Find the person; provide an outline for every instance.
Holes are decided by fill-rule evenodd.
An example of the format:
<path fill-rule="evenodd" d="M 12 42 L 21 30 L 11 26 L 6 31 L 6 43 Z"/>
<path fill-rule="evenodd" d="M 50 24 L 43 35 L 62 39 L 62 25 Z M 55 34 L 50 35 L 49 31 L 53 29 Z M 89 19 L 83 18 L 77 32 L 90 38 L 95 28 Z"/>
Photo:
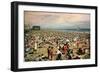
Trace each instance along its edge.
<path fill-rule="evenodd" d="M 37 50 L 38 44 L 39 43 L 35 42 L 35 46 L 34 49 Z"/>
<path fill-rule="evenodd" d="M 51 47 L 49 51 L 48 49 L 49 57 L 50 58 L 48 59 L 53 60 L 53 47 Z"/>
<path fill-rule="evenodd" d="M 79 38 L 76 42 L 77 49 L 78 47 L 79 49 L 80 42 Z"/>
<path fill-rule="evenodd" d="M 47 49 L 48 55 L 48 60 L 50 57 L 50 45 Z"/>
<path fill-rule="evenodd" d="M 80 57 L 78 56 L 75 57 L 75 58 L 72 59 L 80 59 Z"/>
<path fill-rule="evenodd" d="M 72 49 L 68 49 L 67 57 L 68 59 L 72 59 L 73 51 Z"/>
<path fill-rule="evenodd" d="M 78 55 L 82 55 L 85 54 L 85 49 L 81 48 L 79 48 L 77 52 Z"/>
<path fill-rule="evenodd" d="M 63 50 L 63 54 L 66 54 L 68 49 L 69 49 L 69 46 L 67 42 L 65 45 L 64 43 Z"/>
<path fill-rule="evenodd" d="M 56 60 L 62 60 L 62 54 L 59 48 L 56 52 L 57 56 Z"/>

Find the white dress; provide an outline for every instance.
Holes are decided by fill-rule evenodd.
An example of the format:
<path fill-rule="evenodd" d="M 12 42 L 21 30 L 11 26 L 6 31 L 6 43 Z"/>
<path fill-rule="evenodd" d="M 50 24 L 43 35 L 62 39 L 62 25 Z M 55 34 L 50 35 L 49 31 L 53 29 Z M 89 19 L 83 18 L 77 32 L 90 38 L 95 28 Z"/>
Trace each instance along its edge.
<path fill-rule="evenodd" d="M 35 50 L 37 50 L 37 43 L 35 41 Z"/>

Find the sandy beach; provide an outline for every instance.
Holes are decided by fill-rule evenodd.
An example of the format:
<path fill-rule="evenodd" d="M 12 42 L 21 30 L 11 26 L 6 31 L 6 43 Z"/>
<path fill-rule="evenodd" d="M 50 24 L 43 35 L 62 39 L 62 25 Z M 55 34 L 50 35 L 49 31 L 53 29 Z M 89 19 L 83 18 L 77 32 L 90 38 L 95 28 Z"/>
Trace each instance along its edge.
<path fill-rule="evenodd" d="M 24 42 L 25 53 L 24 55 L 25 61 L 47 61 L 51 60 L 49 61 L 56 60 L 66 60 L 81 59 L 89 59 L 90 57 L 90 33 L 88 32 L 67 32 L 47 30 L 32 30 L 26 33 L 25 34 L 24 40 L 25 44 Z M 67 49 L 64 50 L 64 46 L 65 48 L 67 45 Z M 51 52 L 53 53 L 49 53 L 49 51 Z"/>

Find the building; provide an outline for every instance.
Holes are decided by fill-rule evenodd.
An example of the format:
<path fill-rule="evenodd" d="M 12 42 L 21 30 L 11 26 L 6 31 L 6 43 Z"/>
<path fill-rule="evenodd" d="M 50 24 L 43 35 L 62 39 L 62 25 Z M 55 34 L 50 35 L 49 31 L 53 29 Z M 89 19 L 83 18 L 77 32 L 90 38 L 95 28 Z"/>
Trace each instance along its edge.
<path fill-rule="evenodd" d="M 40 26 L 32 26 L 32 30 L 40 30 Z"/>

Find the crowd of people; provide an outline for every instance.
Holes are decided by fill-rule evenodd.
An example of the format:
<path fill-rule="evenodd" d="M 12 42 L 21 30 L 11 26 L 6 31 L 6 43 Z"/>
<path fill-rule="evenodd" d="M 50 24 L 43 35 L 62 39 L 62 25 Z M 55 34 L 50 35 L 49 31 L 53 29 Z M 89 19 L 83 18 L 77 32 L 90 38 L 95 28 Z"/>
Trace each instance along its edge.
<path fill-rule="evenodd" d="M 24 43 L 25 41 L 24 45 L 25 49 L 25 53 L 24 58 L 25 56 L 25 61 L 39 61 L 54 60 L 65 60 L 80 59 L 89 59 L 90 57 L 90 35 L 89 33 L 81 32 L 64 32 L 56 31 L 52 31 L 46 30 L 48 31 L 42 30 L 32 30 L 26 33 L 25 34 Z"/>

